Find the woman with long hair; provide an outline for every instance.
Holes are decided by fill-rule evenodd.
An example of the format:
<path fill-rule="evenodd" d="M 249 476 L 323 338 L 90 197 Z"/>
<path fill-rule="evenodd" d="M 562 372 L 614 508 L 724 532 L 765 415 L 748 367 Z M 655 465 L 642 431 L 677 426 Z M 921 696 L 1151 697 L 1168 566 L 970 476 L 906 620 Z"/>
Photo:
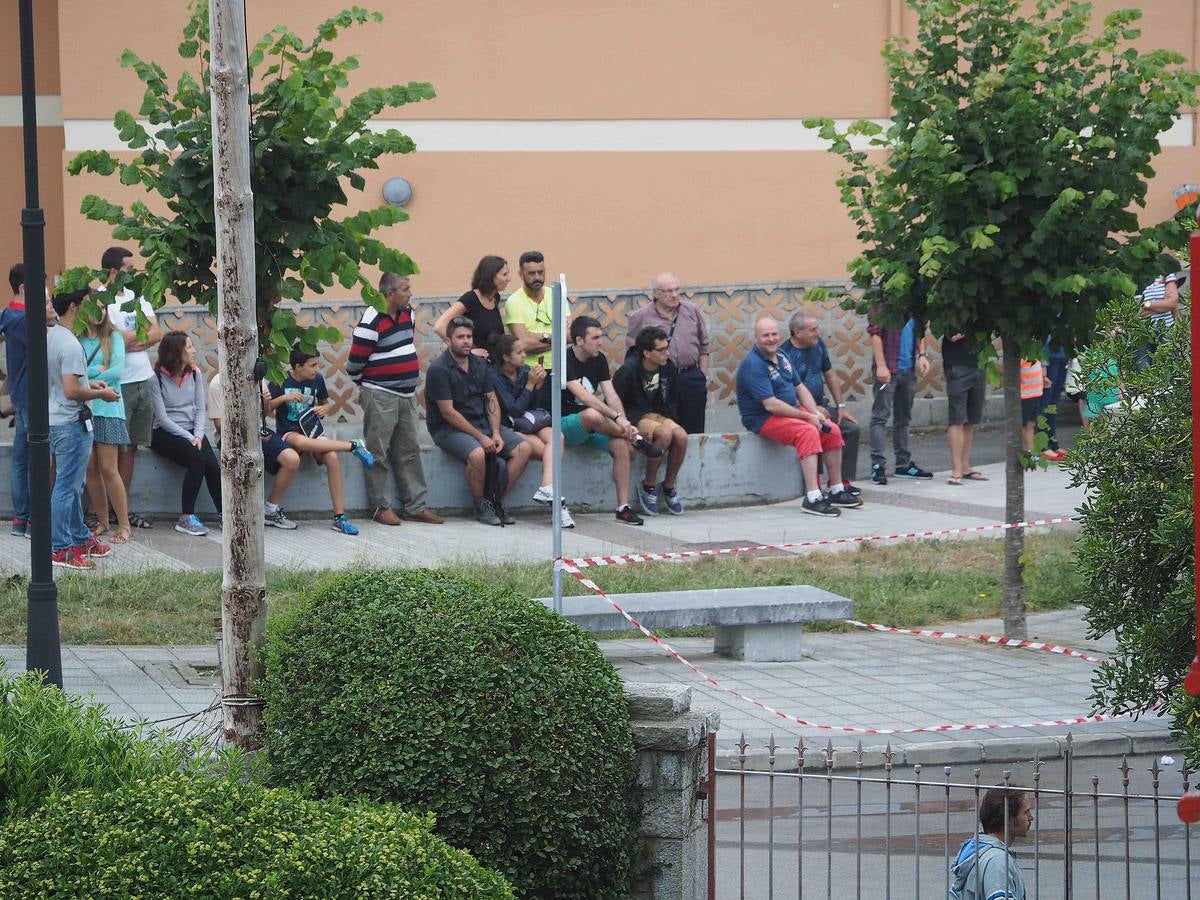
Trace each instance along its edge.
<path fill-rule="evenodd" d="M 111 543 L 126 543 L 132 538 L 126 491 L 117 466 L 118 451 L 130 443 L 123 398 L 112 401 L 97 399 L 89 401 L 93 426 L 93 450 L 88 464 L 86 487 L 95 522 L 91 530 L 97 537 L 108 532 L 108 512 L 110 505 L 116 518 L 116 530 L 110 539 Z M 94 309 L 81 311 L 78 322 L 84 332 L 79 337 L 87 364 L 87 380 L 100 381 L 120 392 L 125 360 L 125 342 L 115 331 L 104 305 Z"/>
<path fill-rule="evenodd" d="M 472 277 L 471 288 L 452 304 L 435 322 L 434 330 L 443 341 L 447 341 L 447 329 L 451 320 L 458 316 L 466 316 L 472 320 L 474 332 L 472 353 L 487 359 L 493 338 L 505 334 L 501 308 L 501 295 L 510 281 L 508 264 L 502 257 L 489 255 L 482 258 L 476 267 Z"/>
<path fill-rule="evenodd" d="M 208 530 L 195 514 L 195 503 L 202 483 L 206 484 L 219 516 L 222 510 L 220 470 L 216 456 L 205 434 L 206 416 L 206 394 L 204 381 L 195 362 L 195 351 L 191 338 L 182 331 L 170 331 L 159 344 L 157 368 L 149 383 L 154 414 L 151 449 L 185 470 L 181 498 L 181 513 L 175 527 L 177 531 L 194 536 L 206 535 Z"/>
<path fill-rule="evenodd" d="M 535 503 L 548 507 L 554 502 L 552 464 L 552 434 L 549 412 L 536 407 L 534 396 L 548 376 L 540 364 L 532 368 L 525 364 L 523 341 L 511 334 L 502 334 L 493 339 L 491 349 L 495 390 L 500 403 L 503 423 L 519 433 L 523 441 L 531 446 L 531 457 L 540 460 L 542 468 L 541 484 L 532 498 Z M 564 502 L 561 517 L 563 528 L 573 528 L 575 524 Z"/>

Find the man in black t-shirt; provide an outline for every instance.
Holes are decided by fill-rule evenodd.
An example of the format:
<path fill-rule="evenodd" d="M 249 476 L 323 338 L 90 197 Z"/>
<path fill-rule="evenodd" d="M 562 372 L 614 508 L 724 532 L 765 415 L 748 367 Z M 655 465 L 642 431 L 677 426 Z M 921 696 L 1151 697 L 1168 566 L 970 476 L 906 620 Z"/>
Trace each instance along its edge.
<path fill-rule="evenodd" d="M 478 521 L 492 526 L 515 524 L 499 502 L 499 497 L 518 481 L 530 457 L 531 449 L 515 431 L 501 425 L 501 412 L 492 381 L 491 368 L 483 357 L 472 354 L 474 330 L 472 321 L 463 315 L 450 319 L 447 329 L 448 350 L 429 366 L 426 375 L 427 428 L 436 446 L 465 463 L 467 483 L 472 496 Z M 484 497 L 488 454 L 507 461 L 507 479 L 501 471 L 495 497 Z"/>
<path fill-rule="evenodd" d="M 616 520 L 627 524 L 642 525 L 644 521 L 629 506 L 629 487 L 631 467 L 631 449 L 635 447 L 648 455 L 661 457 L 662 450 L 645 439 L 626 416 L 624 407 L 611 381 L 607 360 L 601 352 L 602 329 L 598 320 L 588 316 L 578 316 L 572 321 L 570 329 L 571 345 L 566 354 L 565 387 L 562 392 L 562 433 L 566 447 L 587 446 L 605 450 L 611 455 L 613 476 L 617 499 Z"/>

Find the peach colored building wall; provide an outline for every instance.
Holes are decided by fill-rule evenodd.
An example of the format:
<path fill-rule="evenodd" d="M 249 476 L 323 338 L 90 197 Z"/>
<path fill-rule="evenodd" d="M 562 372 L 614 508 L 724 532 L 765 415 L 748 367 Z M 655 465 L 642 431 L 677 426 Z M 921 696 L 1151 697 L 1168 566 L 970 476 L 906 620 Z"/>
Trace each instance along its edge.
<path fill-rule="evenodd" d="M 514 257 L 533 246 L 546 252 L 551 272 L 566 271 L 575 290 L 642 287 L 656 271 L 673 268 L 688 285 L 843 277 L 857 242 L 832 183 L 841 165 L 797 126 L 803 116 L 887 117 L 888 85 L 879 52 L 888 33 L 914 34 L 915 17 L 900 0 L 760 0 L 661 0 L 644 4 L 454 0 L 426 4 L 375 0 L 386 21 L 349 32 L 334 48 L 362 57 L 352 87 L 428 79 L 438 90 L 437 100 L 384 114 L 417 138 L 419 153 L 385 160 L 356 200 L 359 208 L 379 202 L 382 181 L 397 174 L 414 184 L 410 222 L 392 228 L 386 238 L 412 255 L 423 269 L 416 291 L 429 296 L 465 290 L 474 261 L 487 252 Z M 125 46 L 164 65 L 173 76 L 183 65 L 174 53 L 188 5 L 182 0 L 37 1 L 41 91 L 59 98 L 62 120 L 43 129 L 43 202 L 47 210 L 50 269 L 97 260 L 110 241 L 107 227 L 87 222 L 78 214 L 80 198 L 89 191 L 122 198 L 116 181 L 67 177 L 61 167 L 78 150 L 113 144 L 111 114 L 140 105 L 140 83 L 116 62 Z M 1175 48 L 1196 64 L 1200 0 L 1144 0 L 1143 45 Z M 1173 211 L 1172 190 L 1182 182 L 1200 180 L 1200 160 L 1190 115 L 1160 159 L 1145 219 L 1159 220 Z M 347 4 L 341 0 L 296 0 L 290 4 L 248 3 L 252 36 L 282 21 L 302 35 Z M 0 252 L 5 260 L 19 256 L 20 178 L 0 184 Z M 15 4 L 6 4 L 0 22 L 0 94 L 18 93 Z M 0 122 L 0 149 L 19 162 L 19 120 Z M 1097 16 L 1128 3 L 1100 0 Z"/>

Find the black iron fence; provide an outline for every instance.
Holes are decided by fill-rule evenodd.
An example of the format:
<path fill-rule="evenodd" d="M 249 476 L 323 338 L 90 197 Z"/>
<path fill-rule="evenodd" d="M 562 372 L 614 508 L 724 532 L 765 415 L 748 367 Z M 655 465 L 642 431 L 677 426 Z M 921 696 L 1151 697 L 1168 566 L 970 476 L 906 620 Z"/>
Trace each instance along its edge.
<path fill-rule="evenodd" d="M 1027 893 L 1029 898 L 1147 898 L 1181 900 L 1200 893 L 1193 874 L 1190 828 L 1177 820 L 1174 805 L 1194 775 L 1178 758 L 1127 754 L 1119 759 L 1078 758 L 1070 734 L 1061 742 L 1059 754 L 1009 764 L 893 767 L 890 746 L 878 768 L 860 743 L 854 751 L 799 744 L 786 749 L 769 742 L 764 769 L 743 738 L 738 745 L 737 766 L 716 767 L 716 735 L 709 734 L 709 768 L 701 794 L 709 799 L 709 898 L 946 898 L 951 884 L 951 865 L 964 841 L 977 835 L 981 799 L 990 788 L 1025 789 L 1034 820 L 1023 840 L 1010 840 Z"/>

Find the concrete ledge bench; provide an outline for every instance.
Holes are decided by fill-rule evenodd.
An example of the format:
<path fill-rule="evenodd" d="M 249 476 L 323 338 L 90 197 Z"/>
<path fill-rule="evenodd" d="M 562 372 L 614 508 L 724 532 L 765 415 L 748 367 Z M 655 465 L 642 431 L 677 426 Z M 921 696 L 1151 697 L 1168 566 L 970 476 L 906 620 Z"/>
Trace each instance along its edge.
<path fill-rule="evenodd" d="M 852 618 L 854 605 L 851 600 L 812 586 L 793 585 L 610 595 L 615 602 L 650 629 L 715 626 L 714 653 L 748 661 L 794 661 L 802 658 L 800 644 L 804 623 Z M 563 615 L 589 634 L 631 630 L 632 625 L 602 598 L 595 596 L 563 597 Z M 541 602 L 552 608 L 553 598 L 541 598 Z"/>

